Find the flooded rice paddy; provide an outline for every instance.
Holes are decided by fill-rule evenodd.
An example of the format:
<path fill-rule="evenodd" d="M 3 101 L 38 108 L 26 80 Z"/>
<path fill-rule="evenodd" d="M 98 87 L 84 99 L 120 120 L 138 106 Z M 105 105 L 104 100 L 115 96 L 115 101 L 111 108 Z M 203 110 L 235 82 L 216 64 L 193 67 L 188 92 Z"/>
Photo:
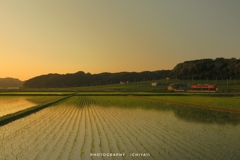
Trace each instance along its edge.
<path fill-rule="evenodd" d="M 0 97 L 0 117 L 4 116 L 5 115 L 12 113 L 29 108 L 35 105 L 37 104 L 30 101 L 28 101 L 26 97 L 19 97 L 21 96 L 15 97 L 7 97 L 3 96 L 5 97 Z"/>
<path fill-rule="evenodd" d="M 240 115 L 238 114 L 181 106 L 132 97 L 86 97 L 74 96 L 56 105 L 51 106 L 36 113 L 8 124 L 0 127 L 0 159 L 44 160 L 49 159 L 49 160 L 60 159 L 64 160 L 68 159 L 73 160 L 88 159 L 157 159 L 171 159 L 240 159 L 240 135 Z"/>

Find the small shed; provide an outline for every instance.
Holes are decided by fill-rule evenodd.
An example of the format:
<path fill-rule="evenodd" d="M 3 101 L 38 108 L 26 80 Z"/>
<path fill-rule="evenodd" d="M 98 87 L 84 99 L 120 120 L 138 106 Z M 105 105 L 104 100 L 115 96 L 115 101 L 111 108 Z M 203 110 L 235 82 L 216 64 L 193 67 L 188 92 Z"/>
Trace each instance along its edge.
<path fill-rule="evenodd" d="M 125 82 L 124 81 L 120 81 L 120 84 L 125 84 Z"/>
<path fill-rule="evenodd" d="M 156 82 L 151 83 L 152 86 L 158 86 L 158 83 Z"/>

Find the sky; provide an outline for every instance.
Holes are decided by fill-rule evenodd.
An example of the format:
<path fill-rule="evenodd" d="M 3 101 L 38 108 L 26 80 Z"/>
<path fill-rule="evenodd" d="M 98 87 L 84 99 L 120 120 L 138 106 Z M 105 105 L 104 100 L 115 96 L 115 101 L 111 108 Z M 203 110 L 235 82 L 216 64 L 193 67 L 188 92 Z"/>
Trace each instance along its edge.
<path fill-rule="evenodd" d="M 240 59 L 240 1 L 238 0 L 0 0 L 0 78 L 11 77 L 18 78 L 21 80 L 26 80 L 39 75 L 51 73 L 57 73 L 61 74 L 74 73 L 80 71 L 89 72 L 93 74 L 105 72 L 119 72 L 126 71 L 131 72 L 152 71 L 166 69 L 173 69 L 176 64 L 190 60 L 209 58 L 215 59 L 219 57 L 230 58 L 234 57 Z"/>

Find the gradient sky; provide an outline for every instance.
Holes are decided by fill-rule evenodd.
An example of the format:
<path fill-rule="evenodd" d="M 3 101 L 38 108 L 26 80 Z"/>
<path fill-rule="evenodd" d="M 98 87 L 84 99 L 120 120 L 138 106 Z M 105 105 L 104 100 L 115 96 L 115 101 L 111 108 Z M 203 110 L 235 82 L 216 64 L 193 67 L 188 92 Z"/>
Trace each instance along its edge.
<path fill-rule="evenodd" d="M 12 77 L 24 80 L 43 74 L 54 73 L 66 74 L 81 71 L 93 73 L 131 71 L 151 71 L 165 69 L 172 69 L 178 63 L 188 60 L 223 57 L 228 58 L 234 57 L 240 59 L 240 0 L 0 0 L 0 78 Z"/>

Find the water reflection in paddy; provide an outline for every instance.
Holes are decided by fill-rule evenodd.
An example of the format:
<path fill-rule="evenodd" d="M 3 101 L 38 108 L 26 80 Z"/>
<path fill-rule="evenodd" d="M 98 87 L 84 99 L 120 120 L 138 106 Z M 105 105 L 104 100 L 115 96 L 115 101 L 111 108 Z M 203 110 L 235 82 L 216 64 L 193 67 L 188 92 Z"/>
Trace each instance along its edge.
<path fill-rule="evenodd" d="M 240 155 L 240 135 L 240 115 L 232 113 L 228 113 L 203 109 L 173 105 L 138 99 L 133 99 L 129 97 L 86 97 L 74 96 L 56 105 L 50 107 L 1 127 L 0 128 L 0 149 L 2 152 L 0 159 L 8 157 L 22 159 L 62 159 L 101 159 L 105 157 L 90 157 L 90 153 L 126 153 L 125 159 L 142 159 L 142 157 L 133 157 L 131 153 L 149 153 L 150 157 L 143 157 L 146 159 L 168 159 L 166 160 L 176 159 L 239 159 Z M 116 159 L 123 159 L 121 157 Z M 104 158 L 111 159 L 110 157 Z"/>
<path fill-rule="evenodd" d="M 27 100 L 26 97 L 16 96 L 18 97 L 10 97 L 2 96 L 4 97 L 0 97 L 0 117 L 5 115 L 19 111 L 33 106 L 36 105 L 36 104 L 32 102 Z"/>
<path fill-rule="evenodd" d="M 144 139 L 141 143 L 144 145 L 148 146 L 145 141 L 153 141 L 158 144 L 154 146 L 155 149 L 159 149 L 159 158 L 174 159 L 184 159 L 188 158 L 193 159 L 238 159 L 240 156 L 239 149 L 240 151 L 240 127 L 239 123 L 240 117 L 236 114 L 212 111 L 198 109 L 186 108 L 183 110 L 178 110 L 178 108 L 173 108 L 169 110 L 144 109 L 140 108 L 128 109 L 120 109 L 108 108 L 114 112 L 118 112 L 120 117 L 124 119 L 119 119 L 120 125 L 126 126 L 130 126 L 130 128 L 137 128 L 134 130 L 139 130 L 141 134 L 134 132 L 134 135 L 140 136 L 139 140 Z"/>
<path fill-rule="evenodd" d="M 131 103 L 131 105 L 127 105 L 123 103 L 118 105 L 114 101 L 109 101 L 101 105 L 108 109 L 108 113 L 116 115 L 113 118 L 119 121 L 119 125 L 134 129 L 133 137 L 135 135 L 142 138 L 138 138 L 142 145 L 148 146 L 147 142 L 153 142 L 157 145 L 153 145 L 158 158 L 173 159 L 239 159 L 240 155 L 240 135 L 239 137 L 240 129 L 240 114 L 197 108 L 180 106 L 171 104 L 158 103 L 152 102 L 146 102 L 146 105 L 138 103 Z"/>

